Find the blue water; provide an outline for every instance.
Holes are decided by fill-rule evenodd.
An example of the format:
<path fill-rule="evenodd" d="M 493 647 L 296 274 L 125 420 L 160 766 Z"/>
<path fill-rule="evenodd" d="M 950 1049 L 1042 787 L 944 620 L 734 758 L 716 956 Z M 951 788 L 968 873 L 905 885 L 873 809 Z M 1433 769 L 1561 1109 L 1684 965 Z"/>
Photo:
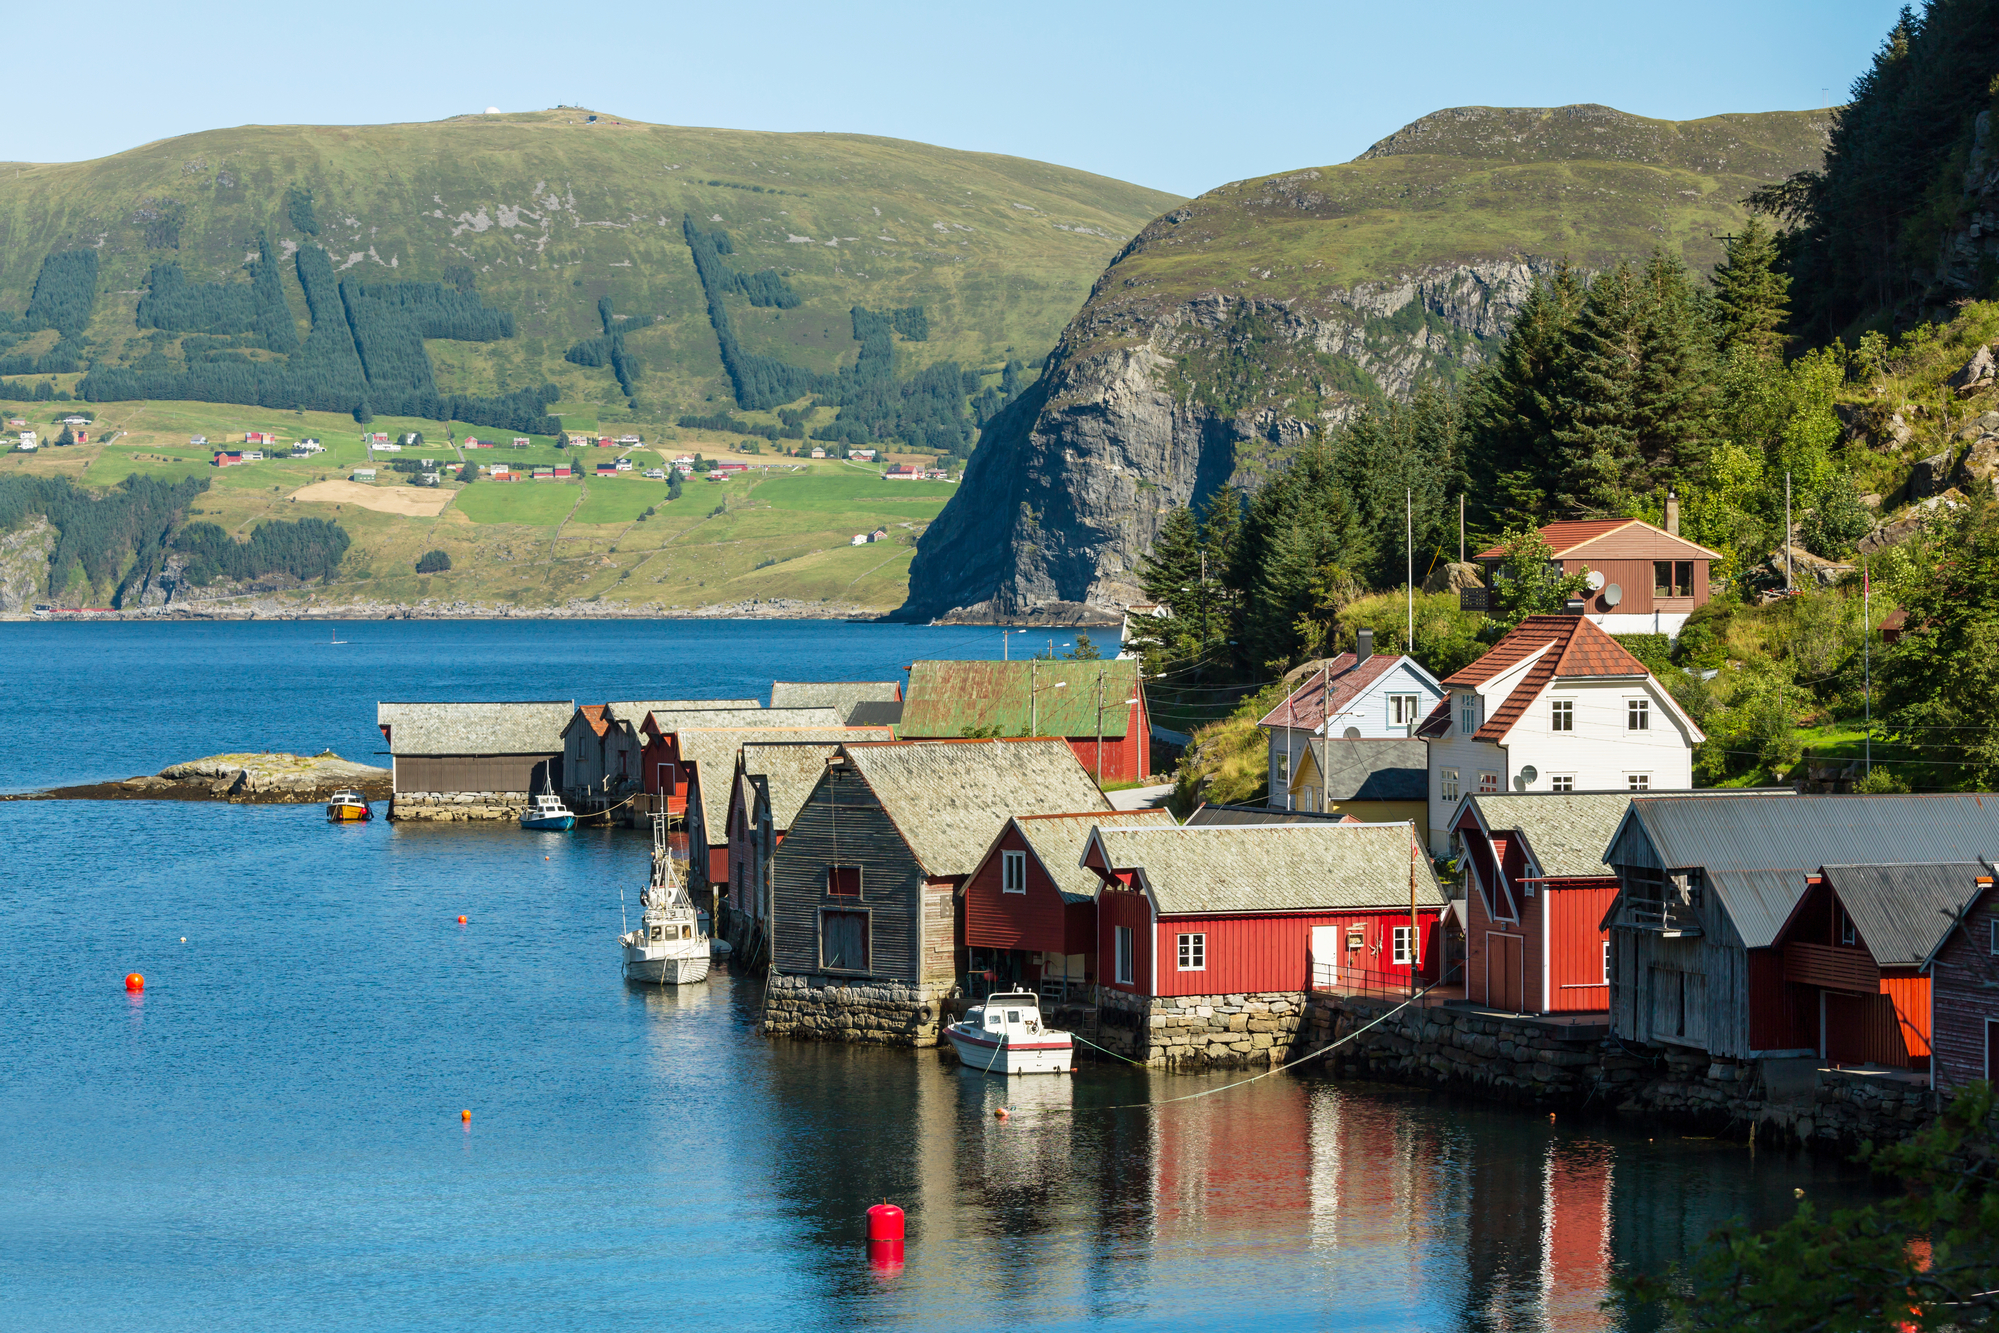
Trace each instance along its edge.
<path fill-rule="evenodd" d="M 1576 1329 L 1614 1327 L 1595 1307 L 1611 1271 L 1668 1263 L 1724 1217 L 1782 1218 L 1797 1187 L 1838 1199 L 1861 1188 L 1849 1168 L 1593 1119 L 1562 1120 L 1425 1093 L 1285 1074 L 1188 1102 L 1104 1111 L 1220 1087 L 1242 1075 L 1176 1076 L 1092 1066 L 1072 1079 L 993 1081 L 922 1053 L 766 1041 L 755 1034 L 757 984 L 722 974 L 681 994 L 622 984 L 613 937 L 647 861 L 642 837 L 621 829 L 548 836 L 477 826 L 326 826 L 318 808 L 136 802 L 1 802 L 0 820 L 0 1329 L 653 1329 L 661 1326 Z M 780 623 L 373 622 L 341 627 L 347 647 L 321 645 L 326 629 L 286 624 L 0 626 L 0 784 L 17 789 L 151 771 L 172 760 L 228 749 L 374 750 L 373 703 L 380 697 L 579 698 L 766 694 L 771 678 L 887 678 L 918 656 L 996 656 L 996 631 Z M 909 1210 L 908 1263 L 896 1274 L 871 1273 L 860 1255 L 864 1208 L 886 1196 Z M 142 997 L 119 985 L 130 970 L 148 978 Z"/>

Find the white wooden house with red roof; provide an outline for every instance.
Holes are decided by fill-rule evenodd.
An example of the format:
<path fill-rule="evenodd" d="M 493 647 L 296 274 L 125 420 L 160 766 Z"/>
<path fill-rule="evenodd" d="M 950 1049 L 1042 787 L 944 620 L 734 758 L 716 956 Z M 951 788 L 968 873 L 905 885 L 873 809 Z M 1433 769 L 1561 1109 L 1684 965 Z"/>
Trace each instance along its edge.
<path fill-rule="evenodd" d="M 1636 519 L 1562 521 L 1538 530 L 1565 574 L 1588 572 L 1590 584 L 1581 609 L 1590 621 L 1608 633 L 1663 633 L 1675 637 L 1693 610 L 1710 600 L 1710 564 L 1721 556 L 1678 535 L 1678 500 L 1669 496 L 1665 530 Z M 1485 587 L 1461 590 L 1461 607 L 1470 610 L 1492 610 L 1491 589 L 1508 553 L 1497 545 L 1474 557 L 1485 568 Z"/>
<path fill-rule="evenodd" d="M 1448 856 L 1459 804 L 1465 795 L 1507 792 L 1668 791 L 1692 788 L 1691 751 L 1706 736 L 1647 668 L 1587 618 L 1576 615 L 1528 616 L 1484 655 L 1442 682 L 1447 693 L 1418 731 L 1427 742 L 1432 853 Z"/>
<path fill-rule="evenodd" d="M 1373 630 L 1360 629 L 1355 652 L 1339 654 L 1300 678 L 1297 688 L 1258 722 L 1268 741 L 1268 804 L 1277 808 L 1332 809 L 1329 803 L 1359 794 L 1345 789 L 1333 796 L 1319 779 L 1301 784 L 1301 769 L 1351 775 L 1407 765 L 1402 757 L 1417 725 L 1430 714 L 1445 692 L 1437 680 L 1409 655 L 1372 653 Z M 1341 758 L 1329 761 L 1317 742 L 1363 742 L 1358 749 L 1341 746 Z M 1392 740 L 1406 743 L 1400 750 L 1381 745 Z"/>

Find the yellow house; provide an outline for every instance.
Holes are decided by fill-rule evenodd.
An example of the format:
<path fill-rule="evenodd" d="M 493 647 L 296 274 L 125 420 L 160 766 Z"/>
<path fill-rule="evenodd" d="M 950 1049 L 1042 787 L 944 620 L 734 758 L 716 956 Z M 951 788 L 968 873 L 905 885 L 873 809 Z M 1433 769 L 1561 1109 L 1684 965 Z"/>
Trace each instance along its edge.
<path fill-rule="evenodd" d="M 1291 809 L 1348 815 L 1363 822 L 1415 821 L 1419 836 L 1428 842 L 1427 766 L 1427 744 L 1420 740 L 1321 739 L 1310 741 L 1298 758 L 1290 788 Z"/>

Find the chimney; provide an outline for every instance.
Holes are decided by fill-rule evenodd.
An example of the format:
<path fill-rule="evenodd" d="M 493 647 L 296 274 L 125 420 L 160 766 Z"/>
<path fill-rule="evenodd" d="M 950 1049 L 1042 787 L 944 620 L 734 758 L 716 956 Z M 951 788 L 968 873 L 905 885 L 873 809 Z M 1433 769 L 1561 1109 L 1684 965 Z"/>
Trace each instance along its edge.
<path fill-rule="evenodd" d="M 1373 654 L 1374 642 L 1374 631 L 1370 628 L 1361 628 L 1356 633 L 1355 665 L 1359 666 L 1368 660 Z"/>
<path fill-rule="evenodd" d="M 1678 536 L 1680 531 L 1680 506 L 1676 491 L 1669 489 L 1665 504 L 1665 529 L 1670 535 Z"/>

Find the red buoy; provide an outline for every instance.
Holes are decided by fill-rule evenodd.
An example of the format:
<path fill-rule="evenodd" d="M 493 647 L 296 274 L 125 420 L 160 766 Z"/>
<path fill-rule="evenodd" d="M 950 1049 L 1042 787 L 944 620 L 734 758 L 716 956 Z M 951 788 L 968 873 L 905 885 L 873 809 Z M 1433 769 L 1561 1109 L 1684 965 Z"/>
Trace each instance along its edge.
<path fill-rule="evenodd" d="M 467 923 L 467 915 L 459 915 L 457 919 L 457 923 L 463 925 Z"/>
<path fill-rule="evenodd" d="M 869 1207 L 867 1215 L 867 1251 L 870 1264 L 876 1267 L 901 1267 L 904 1255 L 905 1215 L 902 1209 L 886 1202 Z"/>
<path fill-rule="evenodd" d="M 143 991 L 145 983 L 142 975 L 135 972 L 126 976 L 124 985 L 128 992 L 138 992 Z"/>

